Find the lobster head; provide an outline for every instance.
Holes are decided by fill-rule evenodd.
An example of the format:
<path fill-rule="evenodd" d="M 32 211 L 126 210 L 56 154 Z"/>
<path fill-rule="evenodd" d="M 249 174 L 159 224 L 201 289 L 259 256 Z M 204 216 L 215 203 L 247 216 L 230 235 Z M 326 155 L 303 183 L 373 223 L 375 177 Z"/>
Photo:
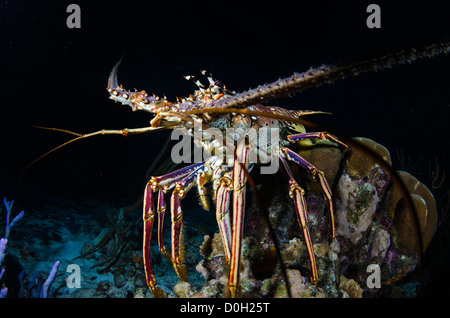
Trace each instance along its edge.
<path fill-rule="evenodd" d="M 177 102 L 170 102 L 166 97 L 160 98 L 159 96 L 146 94 L 145 90 L 132 92 L 127 90 L 118 83 L 117 76 L 119 66 L 121 62 L 120 60 L 113 68 L 110 74 L 108 81 L 107 90 L 110 94 L 110 98 L 116 102 L 120 102 L 121 104 L 130 106 L 133 111 L 141 110 L 156 114 L 150 123 L 152 128 L 159 129 L 172 129 L 185 127 L 191 127 L 194 120 L 199 119 L 194 116 L 186 114 L 187 112 L 199 109 L 213 107 L 215 101 L 222 99 L 236 93 L 228 91 L 220 81 L 214 80 L 210 74 L 205 71 L 200 72 L 208 78 L 209 86 L 205 87 L 195 76 L 185 76 L 185 79 L 193 82 L 198 86 L 198 90 L 196 90 L 186 98 L 177 98 Z"/>

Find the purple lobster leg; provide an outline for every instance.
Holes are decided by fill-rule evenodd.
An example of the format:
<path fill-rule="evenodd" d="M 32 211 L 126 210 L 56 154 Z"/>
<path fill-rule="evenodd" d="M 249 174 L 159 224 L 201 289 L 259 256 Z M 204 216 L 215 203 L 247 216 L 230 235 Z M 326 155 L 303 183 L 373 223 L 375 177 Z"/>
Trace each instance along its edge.
<path fill-rule="evenodd" d="M 307 224 L 307 211 L 306 202 L 304 198 L 305 191 L 298 184 L 293 177 L 289 167 L 286 161 L 280 155 L 279 159 L 285 173 L 288 178 L 289 186 L 289 196 L 293 199 L 299 224 L 303 231 L 304 236 L 307 249 L 310 261 L 311 273 L 311 282 L 316 284 L 318 280 L 317 268 L 315 258 L 313 247 L 309 231 Z"/>
<path fill-rule="evenodd" d="M 233 171 L 233 206 L 232 239 L 231 257 L 230 266 L 230 272 L 228 278 L 228 286 L 230 294 L 230 297 L 234 298 L 238 297 L 240 292 L 239 283 L 239 277 L 241 253 L 243 234 L 243 230 L 245 210 L 245 194 L 247 178 L 246 174 L 248 170 L 249 160 L 249 147 L 244 140 L 238 143 Z"/>
<path fill-rule="evenodd" d="M 157 298 L 165 297 L 164 293 L 160 287 L 157 287 L 156 280 L 155 276 L 152 269 L 150 253 L 151 237 L 154 220 L 155 212 L 153 204 L 153 190 L 150 183 L 148 183 L 145 188 L 144 196 L 143 209 L 143 219 L 144 223 L 143 238 L 143 258 L 146 280 L 148 286 L 153 296 Z"/>
<path fill-rule="evenodd" d="M 171 189 L 177 181 L 201 167 L 205 163 L 201 162 L 175 171 L 159 177 L 152 177 L 146 185 L 144 193 L 143 212 L 143 219 L 144 223 L 143 234 L 143 259 L 147 285 L 154 297 L 164 297 L 165 295 L 161 288 L 157 286 L 156 279 L 152 269 L 150 253 L 152 231 L 155 217 L 155 211 L 153 201 L 154 192 L 158 190 L 163 190 Z M 164 194 L 159 193 L 158 209 L 160 212 L 164 204 L 164 200 L 160 197 Z M 158 217 L 159 224 L 162 224 L 164 213 L 160 213 Z M 158 236 L 162 237 L 162 226 L 158 230 Z"/>
<path fill-rule="evenodd" d="M 232 232 L 230 215 L 229 210 L 230 200 L 230 196 L 232 189 L 232 172 L 228 172 L 219 180 L 220 184 L 217 189 L 216 196 L 216 218 L 218 223 L 221 236 L 224 247 L 226 259 L 229 263 L 231 256 L 231 242 Z"/>
<path fill-rule="evenodd" d="M 154 190 L 164 187 L 166 191 L 172 187 L 179 180 L 184 177 L 188 175 L 199 168 L 199 167 L 203 166 L 205 162 L 200 162 L 180 169 L 164 175 L 157 177 L 151 177 L 150 182 L 148 182 L 152 184 Z"/>
<path fill-rule="evenodd" d="M 161 189 L 158 192 L 158 202 L 157 206 L 158 224 L 158 245 L 160 253 L 169 261 L 171 261 L 170 253 L 166 250 L 163 238 L 163 230 L 164 218 L 166 210 L 166 205 L 164 197 L 164 191 L 165 190 Z"/>
<path fill-rule="evenodd" d="M 331 231 L 330 235 L 330 239 L 334 239 L 335 235 L 334 210 L 332 200 L 332 192 L 323 172 L 323 171 L 319 170 L 313 165 L 311 164 L 296 153 L 288 148 L 283 148 L 282 152 L 288 160 L 296 163 L 307 170 L 314 178 L 318 177 L 322 191 L 326 199 L 327 204 L 330 215 Z"/>
<path fill-rule="evenodd" d="M 330 134 L 326 132 L 309 132 L 307 133 L 293 134 L 286 137 L 289 142 L 294 143 L 301 140 L 308 139 L 316 139 L 329 140 L 336 143 L 340 145 L 346 150 L 348 146 Z"/>
<path fill-rule="evenodd" d="M 188 281 L 186 267 L 183 263 L 183 246 L 179 244 L 183 242 L 182 240 L 183 218 L 183 212 L 181 206 L 181 196 L 180 192 L 177 188 L 172 192 L 171 203 L 172 232 L 172 263 L 174 267 L 176 273 L 179 278 L 184 281 Z"/>
<path fill-rule="evenodd" d="M 182 235 L 183 229 L 183 213 L 181 205 L 181 201 L 197 180 L 197 176 L 204 171 L 204 166 L 202 165 L 178 182 L 176 184 L 171 197 L 171 208 L 172 230 L 172 263 L 177 274 L 180 279 L 187 282 L 188 280 L 186 267 L 183 263 L 184 253 L 183 239 Z"/>

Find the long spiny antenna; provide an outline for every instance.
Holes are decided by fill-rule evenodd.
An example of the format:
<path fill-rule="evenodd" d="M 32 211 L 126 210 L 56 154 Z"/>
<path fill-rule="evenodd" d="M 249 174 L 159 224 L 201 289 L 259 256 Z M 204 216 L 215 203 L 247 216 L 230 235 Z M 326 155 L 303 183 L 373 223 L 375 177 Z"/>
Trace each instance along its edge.
<path fill-rule="evenodd" d="M 291 76 L 247 91 L 215 102 L 213 107 L 226 109 L 231 108 L 242 108 L 261 103 L 265 103 L 271 100 L 289 95 L 289 94 L 298 93 L 308 88 L 315 87 L 330 83 L 336 80 L 358 75 L 364 72 L 381 70 L 390 68 L 395 65 L 410 64 L 417 60 L 425 58 L 430 58 L 442 54 L 446 54 L 450 52 L 450 41 L 442 42 L 424 45 L 413 48 L 400 49 L 383 55 L 364 59 L 357 61 L 348 63 L 332 65 L 324 65 L 316 68 L 312 68 L 304 73 L 295 73 Z"/>

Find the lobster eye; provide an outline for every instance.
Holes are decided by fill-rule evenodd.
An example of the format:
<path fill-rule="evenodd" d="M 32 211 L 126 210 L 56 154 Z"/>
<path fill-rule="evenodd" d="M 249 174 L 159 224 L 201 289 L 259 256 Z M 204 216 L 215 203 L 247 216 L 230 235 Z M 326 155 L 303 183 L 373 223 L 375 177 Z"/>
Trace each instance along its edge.
<path fill-rule="evenodd" d="M 223 83 L 220 81 L 216 81 L 215 80 L 214 85 L 219 87 L 222 88 L 223 87 Z"/>

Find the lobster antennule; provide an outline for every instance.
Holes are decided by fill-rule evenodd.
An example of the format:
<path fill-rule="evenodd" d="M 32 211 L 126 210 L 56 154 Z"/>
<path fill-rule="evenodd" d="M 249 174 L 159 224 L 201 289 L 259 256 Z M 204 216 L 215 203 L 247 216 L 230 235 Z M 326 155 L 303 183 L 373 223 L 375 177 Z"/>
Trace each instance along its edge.
<path fill-rule="evenodd" d="M 320 114 L 331 115 L 333 114 L 331 112 L 317 111 L 298 111 L 298 117 L 310 115 Z"/>

